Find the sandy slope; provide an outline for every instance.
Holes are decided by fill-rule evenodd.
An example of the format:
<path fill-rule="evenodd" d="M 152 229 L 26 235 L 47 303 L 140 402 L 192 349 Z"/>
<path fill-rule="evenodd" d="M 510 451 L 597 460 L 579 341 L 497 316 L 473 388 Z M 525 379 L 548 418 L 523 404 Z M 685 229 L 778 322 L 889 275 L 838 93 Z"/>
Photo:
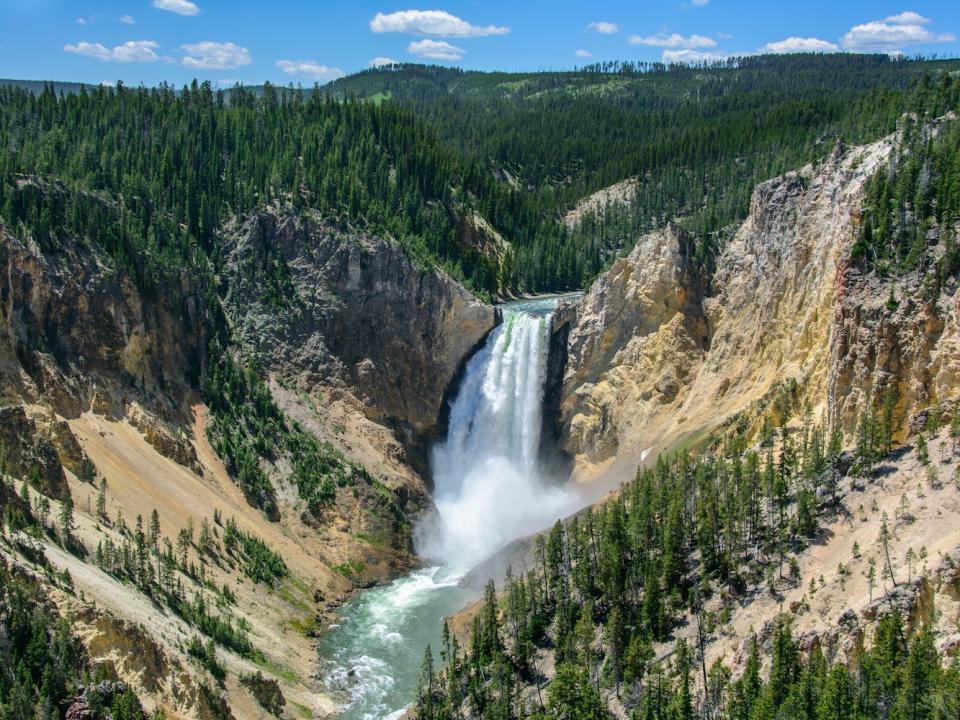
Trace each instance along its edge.
<path fill-rule="evenodd" d="M 146 521 L 155 507 L 159 512 L 162 534 L 172 539 L 191 519 L 196 532 L 204 516 L 212 520 L 216 509 L 226 518 L 234 517 L 241 528 L 256 534 L 282 555 L 292 574 L 276 591 L 254 583 L 240 573 L 209 563 L 207 568 L 218 585 L 226 584 L 237 594 L 238 605 L 228 611 L 250 623 L 253 643 L 266 655 L 266 665 L 260 668 L 218 647 L 218 655 L 231 673 L 227 686 L 229 701 L 237 717 L 259 717 L 262 711 L 247 691 L 239 687 L 235 675 L 259 670 L 278 679 L 284 694 L 295 715 L 326 716 L 335 710 L 332 701 L 318 693 L 312 678 L 316 665 L 314 640 L 306 634 L 322 611 L 343 599 L 350 589 L 349 581 L 330 570 L 324 549 L 339 531 L 331 529 L 325 538 L 298 522 L 269 523 L 259 511 L 249 506 L 238 487 L 230 479 L 204 436 L 205 407 L 196 406 L 195 446 L 203 468 L 203 477 L 160 455 L 128 421 L 114 421 L 88 412 L 70 421 L 70 428 L 107 482 L 107 513 L 114 521 L 119 509 L 131 529 L 138 514 Z M 77 598 L 58 592 L 62 606 L 77 617 L 76 626 L 97 657 L 96 647 L 101 646 L 101 657 L 125 665 L 124 653 L 116 651 L 119 639 L 97 643 L 108 632 L 87 613 L 89 605 L 108 612 L 123 622 L 142 627 L 170 662 L 163 668 L 130 667 L 123 677 L 136 685 L 149 705 L 163 706 L 169 717 L 194 717 L 196 712 L 188 687 L 199 671 L 183 655 L 182 644 L 195 632 L 167 609 L 156 605 L 130 585 L 122 584 L 95 566 L 93 553 L 99 541 L 108 536 L 120 543 L 120 535 L 96 522 L 91 511 L 96 505 L 97 489 L 67 474 L 76 509 L 77 533 L 90 553 L 85 562 L 48 541 L 43 549 L 55 567 L 70 571 Z M 148 682 L 143 673 L 159 675 Z M 194 586 L 184 578 L 190 595 Z"/>

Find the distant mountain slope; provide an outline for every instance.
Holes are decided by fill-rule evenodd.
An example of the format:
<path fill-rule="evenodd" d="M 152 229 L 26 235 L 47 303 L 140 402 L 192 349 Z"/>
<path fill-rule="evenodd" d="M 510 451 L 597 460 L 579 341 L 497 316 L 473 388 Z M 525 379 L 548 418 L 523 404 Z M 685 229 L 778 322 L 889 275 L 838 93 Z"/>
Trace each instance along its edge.
<path fill-rule="evenodd" d="M 54 90 L 57 94 L 64 93 L 69 94 L 78 93 L 82 89 L 92 89 L 98 86 L 85 83 L 74 82 L 37 80 L 26 80 L 8 79 L 0 78 L 0 87 L 12 87 L 22 89 L 36 95 L 42 93 L 46 87 L 52 85 Z"/>
<path fill-rule="evenodd" d="M 613 64 L 566 72 L 484 73 L 416 65 L 403 65 L 374 69 L 340 79 L 324 89 L 338 97 L 389 97 L 432 127 L 443 142 L 478 161 L 505 184 L 521 191 L 530 213 L 518 224 L 508 219 L 496 226 L 510 240 L 534 237 L 533 245 L 517 253 L 515 284 L 526 289 L 569 287 L 592 277 L 640 234 L 674 220 L 693 233 L 698 261 L 709 270 L 732 229 L 747 216 L 752 188 L 759 182 L 824 156 L 838 137 L 851 144 L 867 143 L 893 131 L 896 119 L 909 105 L 909 97 L 942 72 L 960 69 L 960 61 L 891 60 L 888 56 L 839 55 L 755 56 L 704 67 Z M 558 220 L 589 195 L 630 177 L 639 180 L 627 203 L 601 220 L 592 217 L 571 233 Z M 496 214 L 492 207 L 480 206 L 489 218 Z"/>

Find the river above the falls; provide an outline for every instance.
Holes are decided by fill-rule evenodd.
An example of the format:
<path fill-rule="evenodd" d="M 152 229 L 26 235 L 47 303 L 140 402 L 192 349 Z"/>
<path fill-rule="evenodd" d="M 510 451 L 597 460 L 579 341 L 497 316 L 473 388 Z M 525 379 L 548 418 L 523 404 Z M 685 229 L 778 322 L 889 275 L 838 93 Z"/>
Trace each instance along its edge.
<path fill-rule="evenodd" d="M 415 698 L 424 649 L 430 644 L 437 659 L 443 619 L 480 599 L 478 590 L 459 582 L 468 571 L 513 540 L 545 528 L 578 507 L 576 496 L 542 474 L 540 459 L 542 408 L 552 314 L 560 298 L 554 297 L 511 302 L 501 306 L 502 322 L 491 332 L 484 345 L 468 361 L 450 411 L 447 436 L 431 450 L 431 469 L 437 513 L 416 527 L 416 552 L 432 566 L 416 570 L 385 586 L 361 591 L 340 610 L 341 621 L 322 636 L 319 648 L 324 689 L 340 703 L 343 720 L 382 720 L 400 717 Z"/>

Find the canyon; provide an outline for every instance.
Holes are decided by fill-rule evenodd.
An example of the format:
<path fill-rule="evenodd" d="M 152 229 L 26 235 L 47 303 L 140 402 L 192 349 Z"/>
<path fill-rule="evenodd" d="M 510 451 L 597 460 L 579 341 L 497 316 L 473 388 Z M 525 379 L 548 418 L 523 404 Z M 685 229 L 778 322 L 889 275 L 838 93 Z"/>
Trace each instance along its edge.
<path fill-rule="evenodd" d="M 146 709 L 169 717 L 401 717 L 416 690 L 422 644 L 438 640 L 443 615 L 465 642 L 484 581 L 536 565 L 534 534 L 601 501 L 660 457 L 718 448 L 730 431 L 761 448 L 768 423 L 794 431 L 813 419 L 838 432 L 843 449 L 855 446 L 864 411 L 890 396 L 891 436 L 900 447 L 881 477 L 865 481 L 843 466 L 837 500 L 822 519 L 825 539 L 800 555 L 800 573 L 821 580 L 816 595 L 800 585 L 779 597 L 754 596 L 725 617 L 703 657 L 744 669 L 748 638 L 758 633 L 767 647 L 784 605 L 794 616 L 806 648 L 829 646 L 852 658 L 872 631 L 882 602 L 898 602 L 911 625 L 930 622 L 945 653 L 959 648 L 955 524 L 960 508 L 955 481 L 932 475 L 916 443 L 926 431 L 939 474 L 947 474 L 956 454 L 945 427 L 960 409 L 960 307 L 954 275 L 933 288 L 920 272 L 901 275 L 895 285 L 856 260 L 868 182 L 894 162 L 901 137 L 894 135 L 854 148 L 839 142 L 823 159 L 760 184 L 709 273 L 695 258 L 697 240 L 679 219 L 640 237 L 581 293 L 494 304 L 390 238 L 279 200 L 233 217 L 216 231 L 223 264 L 211 281 L 194 268 L 144 288 L 94 244 L 75 237 L 54 251 L 20 228 L 0 228 L 0 454 L 6 504 L 29 503 L 31 492 L 46 499 L 52 516 L 73 512 L 72 530 L 4 531 L 2 561 L 40 580 L 95 662 L 135 691 Z M 106 567 L 102 549 L 138 542 L 155 514 L 154 548 L 169 542 L 174 582 L 248 635 L 252 648 L 218 647 L 225 680 L 197 662 L 195 622 Z M 907 551 L 922 548 L 930 570 L 875 598 L 860 557 L 841 572 L 855 552 L 878 557 L 877 525 L 882 512 L 896 519 L 896 538 L 886 546 L 902 575 Z M 208 394 L 210 380 L 229 358 L 252 370 L 223 382 L 266 418 L 246 439 L 224 431 Z M 458 225 L 462 242 L 502 270 L 510 245 L 477 213 Z M 590 196 L 564 219 L 567 225 L 629 199 L 630 180 Z M 329 481 L 322 503 L 306 493 L 300 456 L 318 457 Z M 273 434 L 284 439 L 256 455 L 254 471 L 228 454 L 244 443 L 264 447 Z M 266 579 L 250 566 L 264 545 L 286 568 Z M 692 614 L 686 626 L 654 649 L 667 658 L 680 638 L 694 641 Z M 267 504 L 239 480 L 261 474 L 271 489 Z M 926 247 L 936 257 L 952 228 L 933 227 Z M 60 189 L 38 177 L 17 180 L 52 199 Z M 608 687 L 602 696 L 617 716 L 627 717 L 627 708 Z M 555 656 L 539 655 L 536 668 L 550 680 Z M 382 658 L 365 651 L 373 637 L 390 651 Z M 726 609 L 718 597 L 706 609 L 719 615 Z"/>

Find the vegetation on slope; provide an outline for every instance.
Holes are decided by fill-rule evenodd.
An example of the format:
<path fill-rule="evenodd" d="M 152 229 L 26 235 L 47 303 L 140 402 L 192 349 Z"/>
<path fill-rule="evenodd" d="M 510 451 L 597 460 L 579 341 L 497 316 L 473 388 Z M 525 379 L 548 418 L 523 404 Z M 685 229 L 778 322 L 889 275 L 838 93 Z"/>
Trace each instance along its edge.
<path fill-rule="evenodd" d="M 445 628 L 440 657 L 445 669 L 437 673 L 431 649 L 425 655 L 417 718 L 609 718 L 613 699 L 634 719 L 728 718 L 732 720 L 876 718 L 950 718 L 960 705 L 960 663 L 945 669 L 929 631 L 898 615 L 894 604 L 878 625 L 872 650 L 857 655 L 850 667 L 814 652 L 801 652 L 787 615 L 780 619 L 769 644 L 754 637 L 744 675 L 734 683 L 722 660 L 708 667 L 705 648 L 719 630 L 730 622 L 737 603 L 765 589 L 776 598 L 805 582 L 796 559 L 819 533 L 822 516 L 838 511 L 837 483 L 848 468 L 867 476 L 892 447 L 882 421 L 874 424 L 854 455 L 839 452 L 839 442 L 808 420 L 778 429 L 768 448 L 744 448 L 743 426 L 734 423 L 724 440 L 698 455 L 685 453 L 658 460 L 655 467 L 641 470 L 617 497 L 556 526 L 535 541 L 535 560 L 525 576 L 508 576 L 501 593 L 488 583 L 484 602 L 473 621 L 465 651 Z M 868 586 L 892 587 L 907 579 L 892 566 L 888 561 L 869 565 Z M 877 545 L 882 556 L 895 528 L 883 515 Z M 921 435 L 916 448 L 920 462 L 929 462 Z M 933 415 L 927 431 L 940 432 L 940 420 Z M 954 420 L 949 433 L 960 438 L 960 420 Z M 808 592 L 810 599 L 820 588 L 812 576 Z M 768 682 L 761 680 L 761 666 L 771 667 Z"/>
<path fill-rule="evenodd" d="M 433 127 L 445 142 L 519 185 L 537 222 L 531 223 L 526 215 L 497 225 L 516 244 L 511 269 L 513 286 L 529 290 L 580 286 L 602 268 L 613 250 L 631 246 L 637 235 L 678 217 L 698 236 L 698 258 L 708 272 L 727 227 L 746 216 L 751 190 L 759 182 L 829 153 L 835 137 L 859 144 L 893 131 L 896 120 L 906 109 L 911 86 L 922 77 L 957 65 L 949 62 L 893 61 L 885 56 L 803 55 L 742 58 L 704 67 L 669 66 L 625 63 L 605 64 L 565 73 L 480 73 L 421 66 L 384 67 L 345 78 L 332 84 L 332 91 L 343 97 L 390 93 L 394 103 L 408 107 Z M 555 219 L 588 194 L 630 176 L 640 180 L 625 207 L 592 219 L 578 232 L 568 233 Z M 500 220 L 495 198 L 483 198 L 481 213 Z"/>
<path fill-rule="evenodd" d="M 54 249 L 71 239 L 85 238 L 106 249 L 118 264 L 145 285 L 152 275 L 174 275 L 184 268 L 203 268 L 205 258 L 217 264 L 219 249 L 216 234 L 223 220 L 276 199 L 290 200 L 297 207 L 310 207 L 349 226 L 392 235 L 425 262 L 437 262 L 482 290 L 497 287 L 488 262 L 455 241 L 456 211 L 471 197 L 506 197 L 493 179 L 437 144 L 428 128 L 396 105 L 330 101 L 317 90 L 309 96 L 266 88 L 259 98 L 238 88 L 227 99 L 208 84 L 194 84 L 177 92 L 170 87 L 129 89 L 122 87 L 58 96 L 49 87 L 38 96 L 14 87 L 0 90 L 0 213 L 11 228 L 23 222 L 42 246 Z M 113 207 L 94 206 L 75 192 L 46 198 L 37 186 L 19 181 L 21 174 L 58 178 L 72 188 L 108 194 Z"/>
<path fill-rule="evenodd" d="M 960 110 L 960 82 L 944 76 L 936 85 L 924 84 L 915 95 L 914 111 L 902 122 L 902 136 L 895 155 L 888 168 L 874 176 L 869 185 L 866 206 L 859 239 L 852 252 L 863 267 L 884 276 L 896 277 L 904 273 L 916 272 L 919 278 L 931 273 L 937 287 L 960 270 L 960 251 L 957 247 L 956 231 L 960 217 L 960 126 L 956 121 L 933 126 L 932 121 L 948 112 Z M 932 263 L 928 247 L 938 243 L 944 247 L 939 259 Z"/>
<path fill-rule="evenodd" d="M 42 244 L 55 247 L 69 237 L 90 237 L 143 284 L 156 275 L 218 263 L 217 230 L 225 219 L 279 198 L 314 209 L 346 226 L 393 235 L 423 262 L 437 262 L 482 292 L 556 290 L 582 287 L 636 233 L 682 215 L 700 239 L 699 257 L 707 267 L 722 237 L 717 233 L 744 216 L 754 183 L 827 153 L 835 136 L 857 143 L 889 133 L 908 104 L 909 89 L 919 78 L 953 66 L 947 61 L 892 61 L 884 56 L 756 57 L 699 69 L 621 64 L 568 73 L 484 74 L 415 66 L 368 71 L 312 93 L 278 90 L 214 92 L 210 86 L 98 89 L 57 96 L 49 87 L 39 94 L 13 87 L 0 88 L 0 213 L 10 227 L 24 221 Z M 589 193 L 630 176 L 640 179 L 628 209 L 570 234 L 558 216 Z M 512 245 L 502 263 L 463 244 L 457 236 L 458 222 L 478 210 Z M 103 207 L 71 192 L 50 198 L 16 178 L 21 174 L 59 178 L 73 189 L 106 194 L 112 204 Z M 376 103 L 330 98 L 390 93 L 391 101 Z"/>
<path fill-rule="evenodd" d="M 36 717 L 47 718 L 62 718 L 81 693 L 90 718 L 97 720 L 146 720 L 147 716 L 135 694 L 126 686 L 99 682 L 108 678 L 91 668 L 86 650 L 80 640 L 74 635 L 69 621 L 60 616 L 41 583 L 21 569 L 11 569 L 0 556 L 0 719 L 13 720 Z"/>

